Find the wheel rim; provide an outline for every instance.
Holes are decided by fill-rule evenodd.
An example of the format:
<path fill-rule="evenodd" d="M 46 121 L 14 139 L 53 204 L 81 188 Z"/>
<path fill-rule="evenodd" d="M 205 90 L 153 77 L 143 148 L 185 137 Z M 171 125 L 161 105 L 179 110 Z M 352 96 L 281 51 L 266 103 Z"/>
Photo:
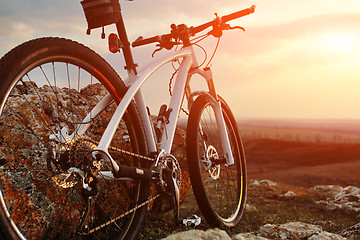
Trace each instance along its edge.
<path fill-rule="evenodd" d="M 199 169 L 202 169 L 202 176 L 204 188 L 211 207 L 224 222 L 233 222 L 238 216 L 240 209 L 242 192 L 243 180 L 239 158 L 239 150 L 237 147 L 235 135 L 229 130 L 229 121 L 224 111 L 223 114 L 227 124 L 228 135 L 229 135 L 233 153 L 235 153 L 235 165 L 229 166 L 225 163 L 218 164 L 214 163 L 220 158 L 223 158 L 224 153 L 221 146 L 215 115 L 210 103 L 204 106 L 204 107 L 199 124 L 200 130 L 198 138 L 201 142 L 205 142 L 205 148 L 203 143 L 200 144 L 199 149 L 199 157 L 205 155 L 212 159 L 210 170 L 208 166 L 208 171 L 204 171 L 204 166 Z"/>
<path fill-rule="evenodd" d="M 0 163 L 0 180 L 5 183 L 1 187 L 2 205 L 12 220 L 13 227 L 23 234 L 26 239 L 45 237 L 41 234 L 45 234 L 49 238 L 57 238 L 61 239 L 76 238 L 74 231 L 79 222 L 81 212 L 84 208 L 81 185 L 76 183 L 73 187 L 65 189 L 53 182 L 52 177 L 66 170 L 67 166 L 71 161 L 79 156 L 68 156 L 56 157 L 54 143 L 49 139 L 49 135 L 58 134 L 65 126 L 73 133 L 77 125 L 87 114 L 92 107 L 99 101 L 99 96 L 106 94 L 107 90 L 101 86 L 93 67 L 80 60 L 64 56 L 59 56 L 40 61 L 31 65 L 18 75 L 18 79 L 13 84 L 11 90 L 6 97 L 6 102 L 1 106 L 0 127 L 1 142 Z M 94 221 L 94 227 L 130 208 L 133 199 L 138 199 L 140 186 L 134 183 L 121 181 L 108 181 L 103 178 L 99 178 L 99 193 L 97 197 L 97 205 L 92 212 Z M 89 128 L 85 135 L 97 141 L 116 106 L 113 102 L 108 108 L 97 117 Z M 127 121 L 120 124 L 119 134 L 111 145 L 129 150 L 135 146 L 120 135 L 125 131 L 134 140 L 134 129 L 127 129 Z M 112 225 L 115 235 L 127 228 L 125 220 L 124 227 L 120 222 Z M 112 191 L 122 191 L 122 195 L 108 194 Z M 70 151 L 72 145 L 63 144 L 62 147 Z M 123 156 L 122 161 L 132 162 L 134 160 Z M 75 134 L 72 138 L 73 142 L 80 137 Z M 82 151 L 90 152 L 91 150 L 81 147 Z M 98 235 L 102 236 L 109 233 L 103 232 Z"/>

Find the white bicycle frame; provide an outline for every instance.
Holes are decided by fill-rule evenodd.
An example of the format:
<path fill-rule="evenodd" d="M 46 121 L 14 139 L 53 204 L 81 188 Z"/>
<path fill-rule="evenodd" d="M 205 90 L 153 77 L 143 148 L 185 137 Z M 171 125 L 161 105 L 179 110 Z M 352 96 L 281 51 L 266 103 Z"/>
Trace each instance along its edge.
<path fill-rule="evenodd" d="M 129 73 L 128 79 L 124 81 L 130 86 L 121 100 L 108 125 L 102 136 L 100 141 L 94 152 L 101 152 L 106 154 L 108 158 L 112 163 L 115 170 L 119 169 L 118 165 L 107 151 L 116 131 L 118 125 L 130 103 L 134 98 L 144 127 L 149 152 L 161 152 L 161 154 L 166 154 L 170 153 L 176 128 L 178 117 L 185 94 L 186 89 L 190 89 L 189 84 L 191 78 L 193 74 L 199 74 L 205 79 L 209 86 L 213 86 L 213 80 L 211 70 L 205 71 L 197 67 L 197 62 L 194 51 L 193 46 L 189 46 L 182 49 L 159 57 L 138 72 L 140 73 L 136 75 Z M 141 86 L 147 81 L 151 74 L 165 64 L 182 58 L 182 59 L 175 81 L 173 94 L 170 100 L 169 110 L 171 109 L 168 122 L 165 126 L 160 143 L 157 143 L 151 120 L 147 110 L 141 90 Z M 234 162 L 225 123 L 221 109 L 221 104 L 219 100 L 213 96 L 207 91 L 195 91 L 197 92 L 187 93 L 189 100 L 198 95 L 207 95 L 212 99 L 210 103 L 214 110 L 221 140 L 227 164 L 231 166 Z M 80 124 L 74 134 L 82 135 L 90 125 L 88 123 L 92 116 L 96 116 L 113 100 L 109 93 L 103 100 L 99 102 L 91 112 L 83 120 L 84 124 Z M 102 174 L 111 177 L 111 173 L 104 173 Z"/>

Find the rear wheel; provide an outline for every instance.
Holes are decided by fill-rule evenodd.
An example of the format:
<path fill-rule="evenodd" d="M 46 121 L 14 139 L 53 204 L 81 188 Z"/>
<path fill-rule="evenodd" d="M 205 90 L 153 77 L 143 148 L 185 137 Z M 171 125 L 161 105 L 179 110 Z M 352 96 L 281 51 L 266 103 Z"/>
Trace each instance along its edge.
<path fill-rule="evenodd" d="M 144 207 L 92 232 L 95 228 L 120 216 L 148 198 L 149 190 L 149 183 L 125 180 L 117 180 L 106 178 L 102 172 L 111 170 L 111 164 L 102 161 L 96 178 L 84 177 L 73 169 L 86 172 L 93 164 L 90 156 L 101 137 L 121 97 L 127 89 L 114 70 L 98 55 L 87 47 L 69 40 L 54 38 L 44 38 L 27 42 L 12 50 L 0 60 L 0 173 L 1 206 L 0 215 L 4 229 L 10 239 L 75 239 L 79 238 L 100 239 L 133 239 L 140 229 L 146 209 Z M 140 160 L 132 156 L 121 153 L 118 149 L 143 154 L 147 153 L 143 132 L 135 106 L 131 104 L 120 123 L 109 150 L 110 155 L 120 164 L 139 167 L 144 165 Z M 99 114 L 90 114 L 90 110 L 94 108 L 106 94 L 109 100 Z M 85 131 L 79 132 L 78 126 L 88 114 L 88 127 Z M 82 220 L 84 224 L 81 232 L 89 236 L 78 236 L 77 227 Z M 84 215 L 87 201 L 93 201 L 87 216 Z M 84 180 L 91 188 L 85 190 Z"/>
<path fill-rule="evenodd" d="M 214 110 L 210 103 L 210 97 L 205 95 L 200 95 L 194 102 L 191 107 L 187 128 L 187 137 L 186 141 L 187 149 L 187 156 L 189 167 L 189 171 L 195 197 L 199 207 L 206 220 L 211 226 L 216 227 L 224 226 L 231 227 L 236 225 L 240 220 L 244 210 L 246 199 L 246 173 L 245 158 L 242 144 L 237 126 L 236 121 L 232 114 L 230 109 L 223 99 L 220 98 L 222 110 L 230 142 L 231 148 L 235 163 L 231 166 L 227 165 L 224 159 L 224 152 L 219 137 L 219 132 L 215 116 Z"/>

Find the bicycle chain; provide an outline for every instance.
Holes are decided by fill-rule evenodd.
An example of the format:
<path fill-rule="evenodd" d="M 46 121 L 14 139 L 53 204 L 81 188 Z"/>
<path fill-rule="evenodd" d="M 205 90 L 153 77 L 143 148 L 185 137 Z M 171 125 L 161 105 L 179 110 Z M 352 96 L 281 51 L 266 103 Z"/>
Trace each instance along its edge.
<path fill-rule="evenodd" d="M 134 208 L 130 209 L 122 214 L 102 224 L 91 229 L 85 230 L 87 231 L 81 230 L 82 231 L 78 233 L 81 235 L 88 235 L 97 231 L 111 224 L 128 215 L 134 212 L 140 208 L 148 204 L 153 201 L 159 197 L 161 197 L 159 193 L 140 204 L 135 206 Z M 110 149 L 117 152 L 128 155 L 138 158 L 153 162 L 155 162 L 155 159 L 139 154 L 135 153 L 111 146 L 110 145 Z M 83 141 L 84 140 L 97 145 L 99 143 L 98 142 L 89 137 L 81 137 Z"/>
<path fill-rule="evenodd" d="M 145 160 L 153 162 L 155 162 L 156 159 L 139 154 L 122 149 L 111 146 L 109 148 L 114 151 L 122 153 L 128 155 Z M 96 141 L 89 137 L 83 136 L 79 137 L 83 140 L 88 141 L 96 145 L 100 144 L 98 143 L 100 142 Z"/>
<path fill-rule="evenodd" d="M 86 232 L 83 231 L 78 234 L 82 235 L 88 235 L 93 233 L 111 224 L 128 215 L 134 212 L 138 209 L 146 205 L 157 198 L 160 197 L 160 194 L 158 194 L 151 198 L 150 198 L 144 202 L 139 205 L 114 218 L 98 226 L 86 231 Z"/>

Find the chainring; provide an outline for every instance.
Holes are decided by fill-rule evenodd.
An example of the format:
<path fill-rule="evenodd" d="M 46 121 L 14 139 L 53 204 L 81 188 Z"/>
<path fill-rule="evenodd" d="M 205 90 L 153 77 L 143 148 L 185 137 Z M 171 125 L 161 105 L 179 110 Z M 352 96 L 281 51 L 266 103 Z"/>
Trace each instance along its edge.
<path fill-rule="evenodd" d="M 181 185 L 181 169 L 180 165 L 178 161 L 173 155 L 169 154 L 164 154 L 166 155 L 161 156 L 157 165 L 154 170 L 157 171 L 159 175 L 159 180 L 158 184 L 165 192 L 167 185 L 164 173 L 165 170 L 170 171 L 171 171 L 172 177 L 176 179 L 176 183 L 179 189 Z"/>

